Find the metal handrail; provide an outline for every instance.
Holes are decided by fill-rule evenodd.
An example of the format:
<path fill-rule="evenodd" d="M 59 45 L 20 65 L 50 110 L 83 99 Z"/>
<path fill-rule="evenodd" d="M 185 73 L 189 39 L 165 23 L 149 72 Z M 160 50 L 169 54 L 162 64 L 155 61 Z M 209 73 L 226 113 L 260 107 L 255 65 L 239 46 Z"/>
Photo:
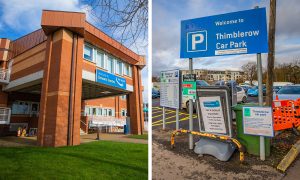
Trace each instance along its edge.
<path fill-rule="evenodd" d="M 9 108 L 4 107 L 0 107 L 0 124 L 9 124 L 10 122 L 11 113 L 11 109 Z"/>
<path fill-rule="evenodd" d="M 88 125 L 83 121 L 81 120 L 79 121 L 85 125 Z"/>
<path fill-rule="evenodd" d="M 124 126 L 126 123 L 126 118 L 106 117 L 108 116 L 88 116 L 89 127 L 96 126 Z"/>

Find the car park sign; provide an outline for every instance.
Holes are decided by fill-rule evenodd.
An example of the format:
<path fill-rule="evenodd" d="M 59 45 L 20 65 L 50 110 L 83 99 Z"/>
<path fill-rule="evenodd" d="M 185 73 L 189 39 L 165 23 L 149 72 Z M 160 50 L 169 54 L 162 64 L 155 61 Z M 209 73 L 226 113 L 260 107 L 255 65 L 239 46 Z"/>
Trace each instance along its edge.
<path fill-rule="evenodd" d="M 268 53 L 266 12 L 265 8 L 258 8 L 256 9 L 248 10 L 212 16 L 181 21 L 181 45 L 180 58 L 186 58 L 202 57 L 228 55 L 241 54 Z"/>

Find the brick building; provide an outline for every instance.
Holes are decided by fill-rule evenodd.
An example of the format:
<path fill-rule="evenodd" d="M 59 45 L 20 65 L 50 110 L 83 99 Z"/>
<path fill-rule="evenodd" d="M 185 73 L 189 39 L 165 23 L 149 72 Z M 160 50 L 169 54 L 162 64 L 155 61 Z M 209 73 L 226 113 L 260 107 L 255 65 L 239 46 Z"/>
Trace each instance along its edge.
<path fill-rule="evenodd" d="M 240 79 L 241 80 L 245 80 L 246 78 L 245 73 L 242 71 L 223 70 L 214 70 L 198 69 L 194 69 L 193 71 L 196 76 L 197 79 L 201 80 L 205 80 L 208 82 L 213 82 L 222 80 L 225 81 L 234 80 L 236 81 Z M 189 70 L 182 70 L 182 74 L 189 74 Z"/>
<path fill-rule="evenodd" d="M 141 71 L 146 63 L 144 57 L 135 53 L 107 35 L 88 22 L 84 13 L 44 10 L 41 19 L 41 28 L 16 40 L 0 39 L 0 134 L 5 134 L 14 131 L 21 125 L 26 125 L 30 128 L 37 128 L 37 140 L 39 146 L 57 146 L 76 145 L 80 144 L 80 128 L 82 128 L 81 120 L 85 117 L 87 110 L 97 113 L 101 116 L 111 115 L 119 118 L 125 108 L 130 120 L 131 132 L 135 134 L 142 134 L 143 124 Z M 127 97 L 125 101 L 121 98 Z"/>

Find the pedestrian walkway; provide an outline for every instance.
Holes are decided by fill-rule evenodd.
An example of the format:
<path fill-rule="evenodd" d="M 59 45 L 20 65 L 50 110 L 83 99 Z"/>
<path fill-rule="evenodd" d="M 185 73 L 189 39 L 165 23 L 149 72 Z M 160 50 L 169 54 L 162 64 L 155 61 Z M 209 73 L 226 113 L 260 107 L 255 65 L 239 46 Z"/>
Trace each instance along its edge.
<path fill-rule="evenodd" d="M 104 133 L 100 133 L 100 140 L 108 141 L 123 142 L 134 143 L 147 144 L 148 142 L 147 140 L 143 139 L 138 139 L 130 138 L 126 135 L 122 134 L 114 134 Z M 97 138 L 97 133 L 95 133 L 91 134 L 81 135 L 81 143 L 86 143 L 96 141 L 99 141 L 95 139 Z"/>
<path fill-rule="evenodd" d="M 0 137 L 0 147 L 21 147 L 32 146 L 36 146 L 37 142 L 37 137 L 21 137 L 11 136 L 8 136 L 4 137 Z"/>
<path fill-rule="evenodd" d="M 21 137 L 11 136 L 7 136 L 5 137 L 0 137 L 0 147 L 23 147 L 36 146 L 37 144 L 37 137 Z M 100 133 L 100 140 L 108 141 L 123 142 L 135 143 L 146 144 L 148 143 L 148 141 L 144 139 L 136 139 L 127 137 L 127 135 L 121 134 L 116 134 Z M 96 141 L 97 133 L 95 133 L 91 134 L 81 135 L 81 143 L 86 143 L 94 141 Z"/>

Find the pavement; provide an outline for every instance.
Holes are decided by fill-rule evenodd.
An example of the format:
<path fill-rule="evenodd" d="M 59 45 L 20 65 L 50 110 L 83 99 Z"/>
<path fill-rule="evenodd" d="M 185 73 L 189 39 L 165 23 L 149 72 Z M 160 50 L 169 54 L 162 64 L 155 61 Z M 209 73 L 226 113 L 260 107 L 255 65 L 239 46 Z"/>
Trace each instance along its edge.
<path fill-rule="evenodd" d="M 36 137 L 21 137 L 11 136 L 8 136 L 4 137 L 0 137 L 0 147 L 24 147 L 35 146 L 37 145 L 37 141 Z"/>
<path fill-rule="evenodd" d="M 0 147 L 25 147 L 36 146 L 37 144 L 37 137 L 21 137 L 11 136 L 7 136 L 5 137 L 0 137 Z M 127 137 L 127 135 L 121 134 L 114 134 L 104 133 L 100 133 L 100 140 L 107 141 L 124 142 L 131 143 L 135 143 L 148 144 L 148 141 L 143 139 L 136 139 Z M 86 143 L 96 141 L 97 134 L 96 133 L 92 133 L 94 134 L 81 135 L 81 143 Z"/>
<path fill-rule="evenodd" d="M 114 134 L 104 133 L 100 133 L 99 138 L 100 136 L 100 140 L 107 141 L 124 142 L 131 143 L 135 143 L 148 144 L 148 141 L 144 139 L 140 139 L 130 138 L 126 135 L 122 134 Z M 97 134 L 98 133 L 95 133 L 91 134 L 81 135 L 81 143 L 85 143 L 94 141 L 99 141 L 97 140 L 96 140 Z"/>

